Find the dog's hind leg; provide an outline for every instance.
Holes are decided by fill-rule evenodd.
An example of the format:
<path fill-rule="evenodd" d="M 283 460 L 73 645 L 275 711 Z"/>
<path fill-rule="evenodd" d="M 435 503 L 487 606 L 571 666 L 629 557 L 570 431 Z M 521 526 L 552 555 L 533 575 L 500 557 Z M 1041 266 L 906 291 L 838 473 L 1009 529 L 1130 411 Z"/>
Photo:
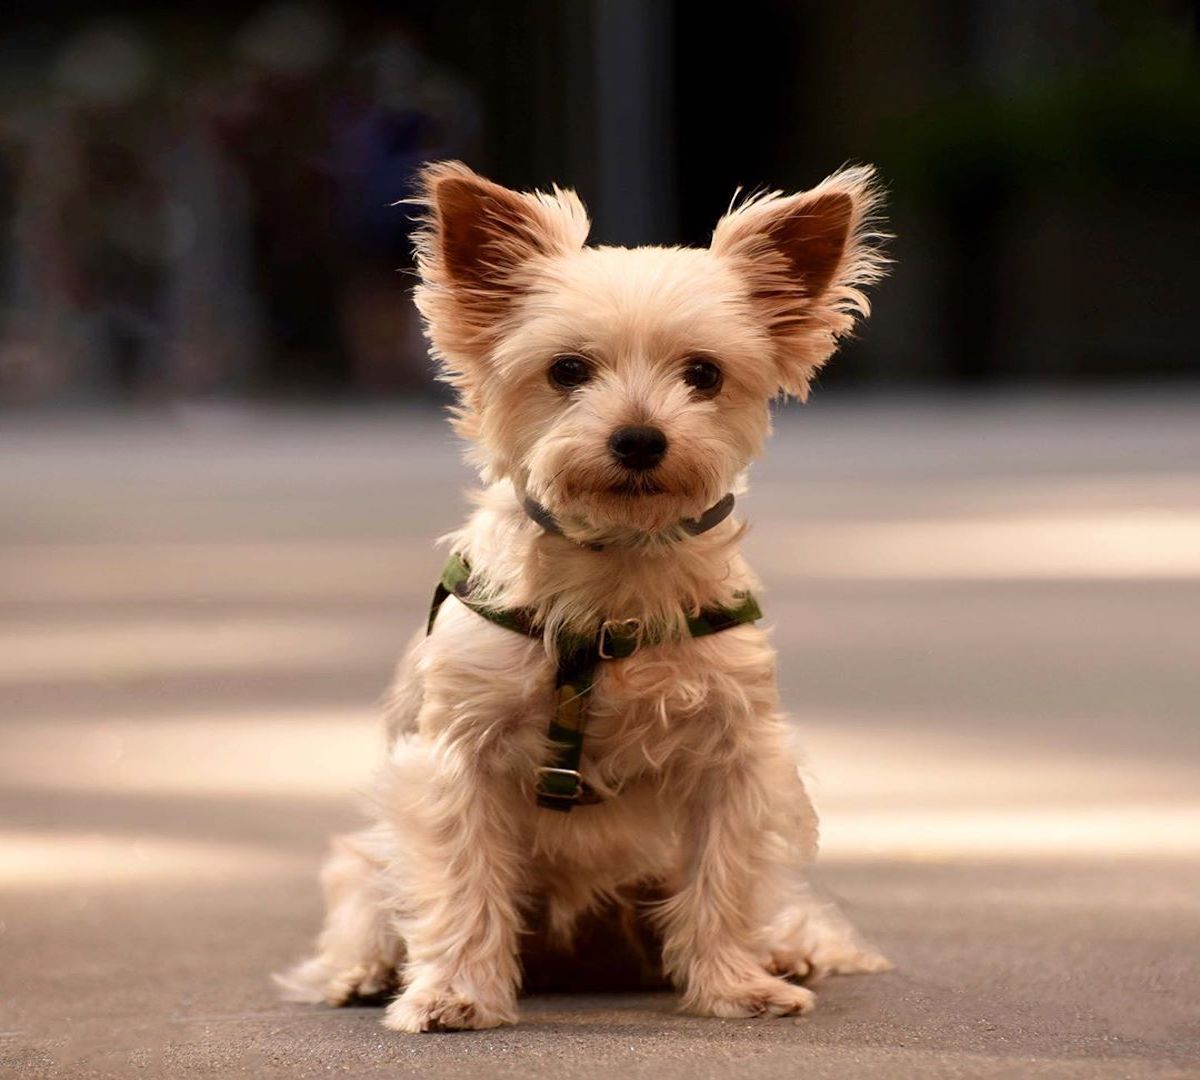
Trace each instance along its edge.
<path fill-rule="evenodd" d="M 873 973 L 888 970 L 893 966 L 881 952 L 863 938 L 834 902 L 820 895 L 807 880 L 804 870 L 817 857 L 818 819 L 802 775 L 802 756 L 798 743 L 790 743 L 795 767 L 774 787 L 781 797 L 775 815 L 779 841 L 785 853 L 778 863 L 777 895 L 765 913 L 766 967 L 775 974 L 816 980 L 826 975 Z"/>
<path fill-rule="evenodd" d="M 404 959 L 404 944 L 395 926 L 384 883 L 384 872 L 387 862 L 387 839 L 382 830 L 370 830 L 334 839 L 332 852 L 320 872 L 326 903 L 326 919 L 317 943 L 317 954 L 274 978 L 287 1000 L 340 1005 L 398 990 L 398 970 Z"/>
<path fill-rule="evenodd" d="M 776 974 L 815 979 L 834 974 L 861 974 L 891 970 L 892 964 L 882 953 L 862 937 L 844 913 L 831 901 L 820 896 L 796 870 L 788 883 L 778 910 L 766 927 L 765 939 L 769 950 L 769 969 Z"/>

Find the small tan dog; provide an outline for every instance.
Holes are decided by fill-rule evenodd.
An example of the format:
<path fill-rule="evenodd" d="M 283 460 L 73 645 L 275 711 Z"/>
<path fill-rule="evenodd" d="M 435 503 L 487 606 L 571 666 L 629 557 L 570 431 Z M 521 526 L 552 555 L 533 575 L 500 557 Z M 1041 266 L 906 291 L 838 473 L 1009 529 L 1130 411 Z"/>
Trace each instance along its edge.
<path fill-rule="evenodd" d="M 726 1017 L 799 1014 L 813 1006 L 814 994 L 788 977 L 883 970 L 888 962 L 860 941 L 841 914 L 809 893 L 799 870 L 815 854 L 818 827 L 777 701 L 774 655 L 750 592 L 757 583 L 738 551 L 742 529 L 729 514 L 744 472 L 770 433 L 769 403 L 780 394 L 805 398 L 809 381 L 869 306 L 862 290 L 884 272 L 872 215 L 880 201 L 870 168 L 846 168 L 807 193 L 751 197 L 720 220 L 708 249 L 586 248 L 589 221 L 574 192 L 516 193 L 488 181 L 458 163 L 440 163 L 423 174 L 418 304 L 443 375 L 461 393 L 455 419 L 488 486 L 465 527 L 455 534 L 429 629 L 401 663 L 389 704 L 389 752 L 375 791 L 376 825 L 338 842 L 323 875 L 328 912 L 316 955 L 279 979 L 292 999 L 336 1004 L 401 988 L 383 1022 L 401 1032 L 490 1027 L 516 1021 L 520 943 L 536 903 L 544 931 L 566 951 L 581 916 L 655 892 L 663 899 L 642 908 L 662 936 L 661 966 L 693 1012 Z"/>

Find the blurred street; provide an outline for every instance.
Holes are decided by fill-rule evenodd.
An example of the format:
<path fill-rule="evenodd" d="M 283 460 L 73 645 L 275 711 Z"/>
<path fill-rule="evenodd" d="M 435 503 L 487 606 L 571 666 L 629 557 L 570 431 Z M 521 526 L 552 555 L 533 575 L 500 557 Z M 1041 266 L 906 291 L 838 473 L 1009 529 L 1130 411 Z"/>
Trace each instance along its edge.
<path fill-rule="evenodd" d="M 471 479 L 440 416 L 415 407 L 376 412 L 181 411 L 176 417 L 13 415 L 0 430 L 0 1075 L 571 1077 L 1200 1077 L 1200 412 L 1185 394 L 824 399 L 780 413 L 778 433 L 741 506 L 780 654 L 784 698 L 803 731 L 824 828 L 819 880 L 898 964 L 893 974 L 825 983 L 817 1012 L 799 1023 L 682 1018 L 671 995 L 531 998 L 517 1029 L 405 1038 L 382 1030 L 377 1009 L 330 1010 L 279 1003 L 267 978 L 308 949 L 320 915 L 316 870 L 328 836 L 359 821 L 355 805 L 381 744 L 374 707 L 400 649 L 423 617 L 441 558 L 432 541 L 460 520 Z"/>

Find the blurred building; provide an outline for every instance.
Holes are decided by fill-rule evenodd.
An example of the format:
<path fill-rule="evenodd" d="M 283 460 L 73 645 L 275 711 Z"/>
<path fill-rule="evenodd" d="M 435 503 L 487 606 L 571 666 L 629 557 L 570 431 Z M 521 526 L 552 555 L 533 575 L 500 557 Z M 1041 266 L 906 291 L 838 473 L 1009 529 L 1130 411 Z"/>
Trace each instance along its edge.
<path fill-rule="evenodd" d="M 430 381 L 410 304 L 409 218 L 400 200 L 422 160 L 455 155 L 511 186 L 575 185 L 593 210 L 596 242 L 702 243 L 737 189 L 806 187 L 845 161 L 874 161 L 889 185 L 898 267 L 863 338 L 840 356 L 825 381 L 874 385 L 1194 376 L 1200 324 L 1193 253 L 1200 238 L 1200 69 L 1196 5 L 1157 0 L 915 0 L 905 3 L 744 0 L 735 11 L 666 0 L 533 0 L 325 5 L 313 0 L 169 11 L 149 4 L 17 3 L 0 16 L 0 401 L 22 403 L 281 395 L 376 397 L 425 391 Z"/>

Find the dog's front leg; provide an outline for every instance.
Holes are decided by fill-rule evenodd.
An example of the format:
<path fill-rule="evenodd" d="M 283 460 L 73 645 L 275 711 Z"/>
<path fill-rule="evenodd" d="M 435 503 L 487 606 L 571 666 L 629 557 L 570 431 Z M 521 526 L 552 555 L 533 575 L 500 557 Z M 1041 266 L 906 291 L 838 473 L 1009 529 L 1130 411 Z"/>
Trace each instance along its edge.
<path fill-rule="evenodd" d="M 403 992 L 388 1008 L 383 1023 L 392 1029 L 411 1032 L 487 1028 L 515 1022 L 519 965 L 517 955 L 520 920 L 517 902 L 522 866 L 517 839 L 520 819 L 519 788 L 510 777 L 488 768 L 463 751 L 413 740 L 398 741 L 391 754 L 386 791 L 403 863 L 395 869 L 407 951 Z"/>
<path fill-rule="evenodd" d="M 811 991 L 768 973 L 764 965 L 761 912 L 764 899 L 775 889 L 778 853 L 766 819 L 772 800 L 765 768 L 751 759 L 739 762 L 726 770 L 708 772 L 694 789 L 684 809 L 685 874 L 683 887 L 662 909 L 665 969 L 683 990 L 685 1007 L 698 1014 L 731 1017 L 798 1014 L 809 1010 L 816 1000 Z"/>

